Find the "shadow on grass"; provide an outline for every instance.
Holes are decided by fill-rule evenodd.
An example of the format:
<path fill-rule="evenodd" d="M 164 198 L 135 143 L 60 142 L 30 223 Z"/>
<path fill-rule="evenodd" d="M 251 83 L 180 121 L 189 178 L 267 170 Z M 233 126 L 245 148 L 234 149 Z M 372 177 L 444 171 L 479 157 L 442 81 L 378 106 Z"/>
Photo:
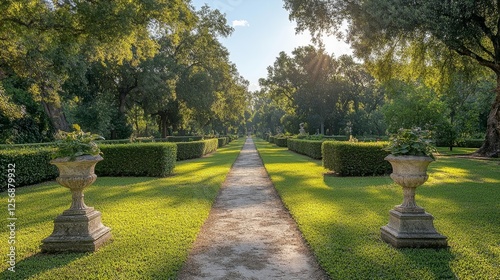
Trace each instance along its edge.
<path fill-rule="evenodd" d="M 388 176 L 372 177 L 340 177 L 324 176 L 320 161 L 311 160 L 306 157 L 278 149 L 274 149 L 264 144 L 264 148 L 259 150 L 282 200 L 297 222 L 307 241 L 311 246 L 321 265 L 333 279 L 455 279 L 456 277 L 450 265 L 456 257 L 450 249 L 395 249 L 380 239 L 380 227 L 388 223 L 390 209 L 402 201 L 402 191 Z"/>
<path fill-rule="evenodd" d="M 13 272 L 6 270 L 0 273 L 0 279 L 28 279 L 34 276 L 42 274 L 47 271 L 53 270 L 58 268 L 63 267 L 91 253 L 76 253 L 46 254 L 38 253 L 24 259 L 16 264 L 15 268 L 15 272 Z M 77 274 L 72 277 L 78 278 Z"/>

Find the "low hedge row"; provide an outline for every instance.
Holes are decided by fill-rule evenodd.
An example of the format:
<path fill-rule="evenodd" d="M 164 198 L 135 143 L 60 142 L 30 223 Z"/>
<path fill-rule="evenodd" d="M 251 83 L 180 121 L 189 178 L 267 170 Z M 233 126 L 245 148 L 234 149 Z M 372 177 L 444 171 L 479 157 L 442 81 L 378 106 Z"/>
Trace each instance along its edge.
<path fill-rule="evenodd" d="M 466 139 L 461 143 L 459 143 L 460 148 L 461 147 L 472 148 L 481 148 L 484 142 L 484 139 Z"/>
<path fill-rule="evenodd" d="M 160 177 L 165 177 L 172 174 L 175 166 L 177 151 L 177 145 L 173 143 L 143 143 L 139 144 L 134 144 L 122 145 L 118 144 L 104 145 L 100 146 L 104 159 L 96 165 L 95 171 L 98 176 L 137 176 Z"/>
<path fill-rule="evenodd" d="M 203 140 L 203 136 L 167 136 L 166 140 L 168 141 L 166 142 L 186 142 L 199 141 Z"/>
<path fill-rule="evenodd" d="M 275 137 L 274 139 L 274 143 L 279 147 L 287 147 L 288 138 L 286 137 Z"/>
<path fill-rule="evenodd" d="M 98 176 L 139 176 L 164 177 L 172 174 L 175 167 L 176 160 L 181 160 L 201 157 L 217 150 L 219 139 L 210 139 L 208 140 L 190 142 L 168 143 L 163 142 L 155 143 L 107 144 L 101 144 L 100 146 L 104 159 L 96 165 L 95 171 Z M 52 148 L 46 147 L 41 148 L 0 150 L 0 178 L 1 182 L 7 182 L 9 172 L 15 175 L 15 187 L 34 184 L 57 178 L 58 173 L 57 168 L 50 164 Z M 7 184 L 0 184 L 0 191 L 7 190 Z"/>
<path fill-rule="evenodd" d="M 4 150 L 0 150 L 0 181 L 2 182 L 0 185 L 0 191 L 5 191 L 7 187 L 8 174 L 11 173 L 15 181 L 11 184 L 17 187 L 38 183 L 56 178 L 58 174 L 57 168 L 49 163 L 51 159 L 51 148 L 39 148 L 37 149 L 26 149 Z"/>
<path fill-rule="evenodd" d="M 290 138 L 287 143 L 288 147 L 288 149 L 297 153 L 301 154 L 306 155 L 314 159 L 321 159 L 322 157 L 322 145 L 323 141 L 311 140 L 294 139 Z"/>
<path fill-rule="evenodd" d="M 196 158 L 199 158 L 205 155 L 216 151 L 218 147 L 219 142 L 217 138 L 205 140 L 200 141 L 186 142 L 177 143 L 177 160 L 184 160 Z"/>
<path fill-rule="evenodd" d="M 270 143 L 273 143 L 274 145 L 275 141 L 275 137 L 273 136 L 268 136 L 268 140 L 266 140 Z"/>
<path fill-rule="evenodd" d="M 223 136 L 218 138 L 218 148 L 224 147 L 225 146 L 231 142 L 233 138 L 230 136 Z"/>
<path fill-rule="evenodd" d="M 366 143 L 360 142 L 355 143 L 342 141 L 327 141 L 322 144 L 323 166 L 328 169 L 341 176 L 370 176 L 388 174 L 392 172 L 392 168 L 389 162 L 385 161 L 384 159 L 389 153 L 389 152 L 382 150 L 389 143 L 385 142 Z"/>

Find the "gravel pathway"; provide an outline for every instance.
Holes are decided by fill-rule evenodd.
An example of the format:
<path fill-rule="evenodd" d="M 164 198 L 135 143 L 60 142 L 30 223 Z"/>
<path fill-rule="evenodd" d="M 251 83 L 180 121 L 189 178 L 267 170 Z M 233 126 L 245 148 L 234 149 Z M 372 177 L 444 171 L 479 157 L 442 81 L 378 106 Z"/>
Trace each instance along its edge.
<path fill-rule="evenodd" d="M 284 207 L 271 182 L 251 138 L 247 138 L 246 142 L 225 181 L 206 221 L 199 234 L 186 263 L 179 274 L 180 280 L 201 279 L 328 279 L 325 274 L 320 268 L 301 235 L 293 219 Z"/>

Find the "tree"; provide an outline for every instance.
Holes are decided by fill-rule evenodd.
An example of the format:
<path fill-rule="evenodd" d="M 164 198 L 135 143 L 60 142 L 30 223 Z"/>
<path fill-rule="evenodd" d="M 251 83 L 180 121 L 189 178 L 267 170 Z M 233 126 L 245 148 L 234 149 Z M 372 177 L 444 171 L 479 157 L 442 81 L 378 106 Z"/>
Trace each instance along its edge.
<path fill-rule="evenodd" d="M 325 31 L 335 34 L 340 37 L 344 36 L 353 46 L 358 56 L 365 57 L 376 56 L 391 47 L 395 42 L 420 38 L 424 40 L 435 40 L 461 56 L 467 57 L 494 72 L 497 78 L 495 93 L 495 98 L 488 117 L 486 135 L 484 143 L 476 153 L 483 156 L 498 156 L 500 152 L 500 31 L 500 9 L 495 1 L 480 0 L 446 1 L 424 0 L 409 1 L 403 0 L 366 0 L 362 1 L 322 0 L 284 0 L 286 9 L 290 10 L 290 18 L 298 21 L 298 31 L 309 29 L 313 34 L 317 35 Z M 341 27 L 344 22 L 349 22 L 349 31 L 344 35 Z"/>
<path fill-rule="evenodd" d="M 337 59 L 326 53 L 323 49 L 312 46 L 296 48 L 292 53 L 292 57 L 282 51 L 273 66 L 268 67 L 268 78 L 260 80 L 261 85 L 278 106 L 289 115 L 298 115 L 302 120 L 309 122 L 309 133 L 316 133 L 317 129 L 321 134 L 325 134 L 327 128 L 331 134 L 343 130 L 349 122 L 355 125 L 355 132 L 361 134 L 369 131 L 361 129 L 369 118 L 374 118 L 372 112 L 378 109 L 383 100 L 378 91 L 374 90 L 373 78 L 363 68 L 360 64 L 355 62 L 352 57 L 342 56 Z"/>
<path fill-rule="evenodd" d="M 34 99 L 41 103 L 55 130 L 68 130 L 69 126 L 63 111 L 62 102 L 65 94 L 61 89 L 70 74 L 78 71 L 84 75 L 87 68 L 85 62 L 100 61 L 113 61 L 120 63 L 133 59 L 133 53 L 141 58 L 153 56 L 157 48 L 151 32 L 156 25 L 160 29 L 179 24 L 191 17 L 188 2 L 181 0 L 158 0 L 148 1 L 138 0 L 126 1 L 122 0 L 114 1 L 103 0 L 85 1 L 54 1 L 23 0 L 19 1 L 1 1 L 0 8 L 0 61 L 15 71 L 17 75 L 26 79 L 31 85 L 29 89 Z"/>

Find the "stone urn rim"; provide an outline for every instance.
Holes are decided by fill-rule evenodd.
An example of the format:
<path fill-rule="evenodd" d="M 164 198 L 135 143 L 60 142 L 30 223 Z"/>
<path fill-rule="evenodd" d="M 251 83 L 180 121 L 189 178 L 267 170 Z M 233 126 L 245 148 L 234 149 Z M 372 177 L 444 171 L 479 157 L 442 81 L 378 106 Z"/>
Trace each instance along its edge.
<path fill-rule="evenodd" d="M 436 160 L 430 157 L 431 156 L 423 155 L 398 155 L 390 154 L 383 159 L 389 161 L 408 161 L 410 160 L 417 161 L 432 162 Z"/>
<path fill-rule="evenodd" d="M 100 154 L 98 155 L 84 155 L 78 156 L 74 158 L 67 156 L 69 157 L 61 157 L 53 159 L 49 162 L 52 164 L 59 163 L 73 162 L 90 161 L 99 161 L 103 160 L 103 158 Z"/>

